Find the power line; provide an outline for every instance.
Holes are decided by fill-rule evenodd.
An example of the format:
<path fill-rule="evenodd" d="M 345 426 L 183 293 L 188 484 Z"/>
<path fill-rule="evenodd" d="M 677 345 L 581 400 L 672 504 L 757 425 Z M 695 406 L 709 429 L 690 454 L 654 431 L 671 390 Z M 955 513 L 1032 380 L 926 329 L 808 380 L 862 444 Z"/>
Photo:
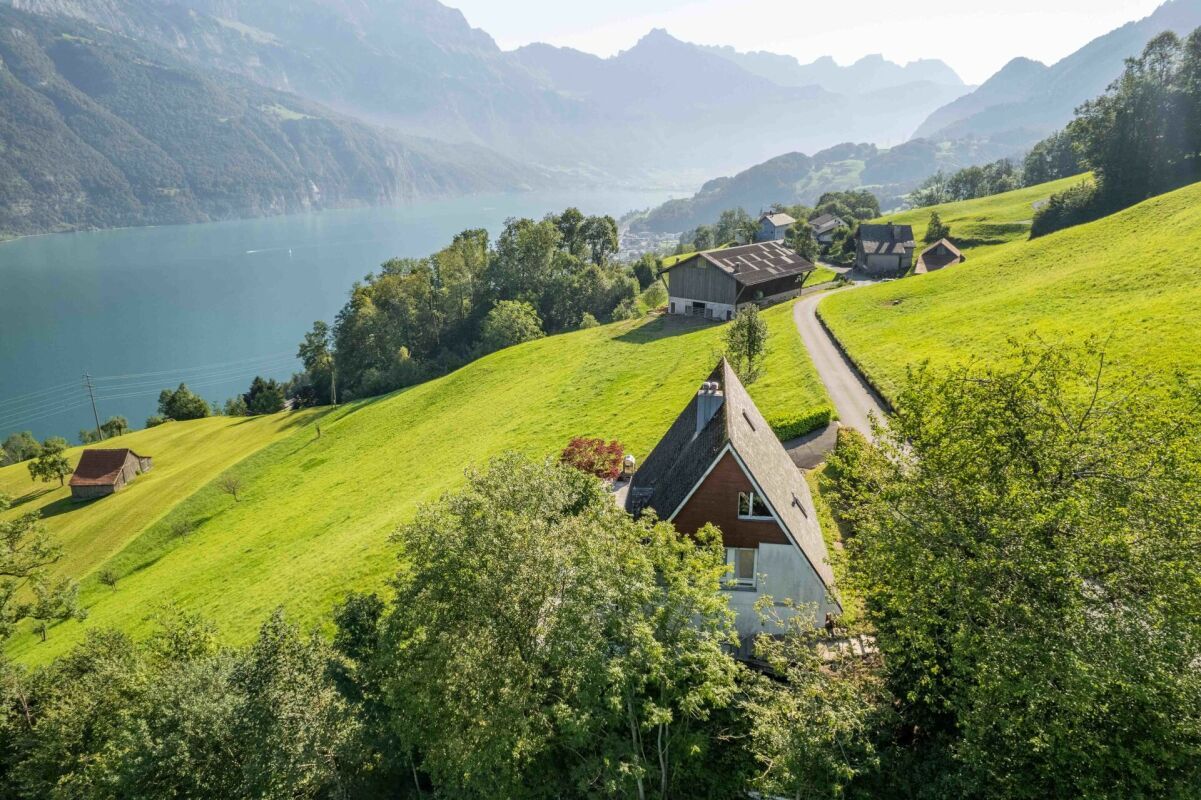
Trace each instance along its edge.
<path fill-rule="evenodd" d="M 95 400 L 94 391 L 94 386 L 90 375 L 85 370 L 84 375 L 84 386 L 87 390 L 94 416 L 98 441 L 103 441 L 103 433 L 100 426 Z"/>
<path fill-rule="evenodd" d="M 244 364 L 283 358 L 295 358 L 295 354 L 291 351 L 224 362 L 218 362 L 208 365 L 171 369 L 152 372 L 125 374 L 127 375 L 100 376 L 95 378 L 96 381 L 102 381 L 133 378 L 139 378 L 185 372 L 195 373 L 220 368 L 226 368 Z"/>

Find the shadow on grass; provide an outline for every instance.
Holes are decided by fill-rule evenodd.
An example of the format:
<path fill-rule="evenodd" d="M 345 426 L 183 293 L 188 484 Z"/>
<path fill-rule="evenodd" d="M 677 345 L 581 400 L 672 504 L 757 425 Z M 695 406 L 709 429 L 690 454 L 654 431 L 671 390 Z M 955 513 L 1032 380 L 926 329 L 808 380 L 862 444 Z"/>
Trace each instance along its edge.
<path fill-rule="evenodd" d="M 45 506 L 41 510 L 41 519 L 48 519 L 66 513 L 88 507 L 97 501 L 105 498 L 102 497 L 84 500 L 77 500 L 69 496 L 55 501 Z"/>
<path fill-rule="evenodd" d="M 16 498 L 11 501 L 11 508 L 16 508 L 39 498 L 50 492 L 54 491 L 54 487 L 49 487 L 45 488 L 32 490 Z"/>
<path fill-rule="evenodd" d="M 692 333 L 721 323 L 720 321 L 676 315 L 665 315 L 653 321 L 639 326 L 614 338 L 618 341 L 634 344 L 645 344 L 679 335 Z"/>

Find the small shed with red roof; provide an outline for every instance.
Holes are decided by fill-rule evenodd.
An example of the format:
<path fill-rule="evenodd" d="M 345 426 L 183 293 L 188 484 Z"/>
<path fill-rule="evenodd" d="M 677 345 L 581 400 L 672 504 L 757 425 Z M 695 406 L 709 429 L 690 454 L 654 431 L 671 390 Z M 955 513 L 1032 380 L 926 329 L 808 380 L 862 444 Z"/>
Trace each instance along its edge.
<path fill-rule="evenodd" d="M 120 490 L 138 474 L 150 470 L 153 464 L 151 457 L 142 456 L 127 448 L 120 449 L 88 449 L 84 451 L 70 481 L 72 498 L 78 500 L 88 500 L 110 495 Z"/>

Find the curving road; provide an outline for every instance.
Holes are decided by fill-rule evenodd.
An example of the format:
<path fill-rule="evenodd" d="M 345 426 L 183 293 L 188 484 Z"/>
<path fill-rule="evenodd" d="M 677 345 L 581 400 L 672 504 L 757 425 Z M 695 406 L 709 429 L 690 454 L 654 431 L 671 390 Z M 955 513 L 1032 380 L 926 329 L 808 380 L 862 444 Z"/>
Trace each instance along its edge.
<path fill-rule="evenodd" d="M 794 320 L 803 343 L 838 413 L 841 425 L 857 429 L 871 440 L 872 434 L 869 419 L 870 413 L 882 420 L 886 418 L 883 406 L 876 394 L 860 377 L 853 365 L 847 360 L 817 318 L 816 309 L 823 298 L 835 292 L 821 292 L 802 299 L 794 305 Z M 848 291 L 855 287 L 833 291 Z"/>

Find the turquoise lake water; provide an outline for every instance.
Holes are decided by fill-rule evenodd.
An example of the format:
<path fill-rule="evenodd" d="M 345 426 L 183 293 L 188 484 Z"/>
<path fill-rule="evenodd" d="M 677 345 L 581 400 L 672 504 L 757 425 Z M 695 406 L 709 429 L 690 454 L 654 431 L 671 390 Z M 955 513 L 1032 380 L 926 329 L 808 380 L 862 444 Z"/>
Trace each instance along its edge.
<path fill-rule="evenodd" d="M 441 248 L 461 229 L 485 227 L 495 236 L 508 216 L 538 217 L 574 204 L 586 213 L 619 214 L 667 200 L 667 192 L 607 192 L 492 195 L 385 208 L 335 210 L 311 214 L 205 224 L 41 236 L 0 243 L 0 440 L 13 430 L 32 430 L 36 436 L 63 435 L 75 442 L 79 429 L 93 425 L 91 408 L 82 384 L 85 371 L 96 377 L 99 418 L 121 413 L 137 428 L 155 411 L 159 390 L 184 381 L 209 400 L 223 400 L 245 389 L 256 374 L 284 379 L 297 369 L 296 345 L 315 319 L 332 321 L 352 284 L 392 256 L 424 256 Z"/>

